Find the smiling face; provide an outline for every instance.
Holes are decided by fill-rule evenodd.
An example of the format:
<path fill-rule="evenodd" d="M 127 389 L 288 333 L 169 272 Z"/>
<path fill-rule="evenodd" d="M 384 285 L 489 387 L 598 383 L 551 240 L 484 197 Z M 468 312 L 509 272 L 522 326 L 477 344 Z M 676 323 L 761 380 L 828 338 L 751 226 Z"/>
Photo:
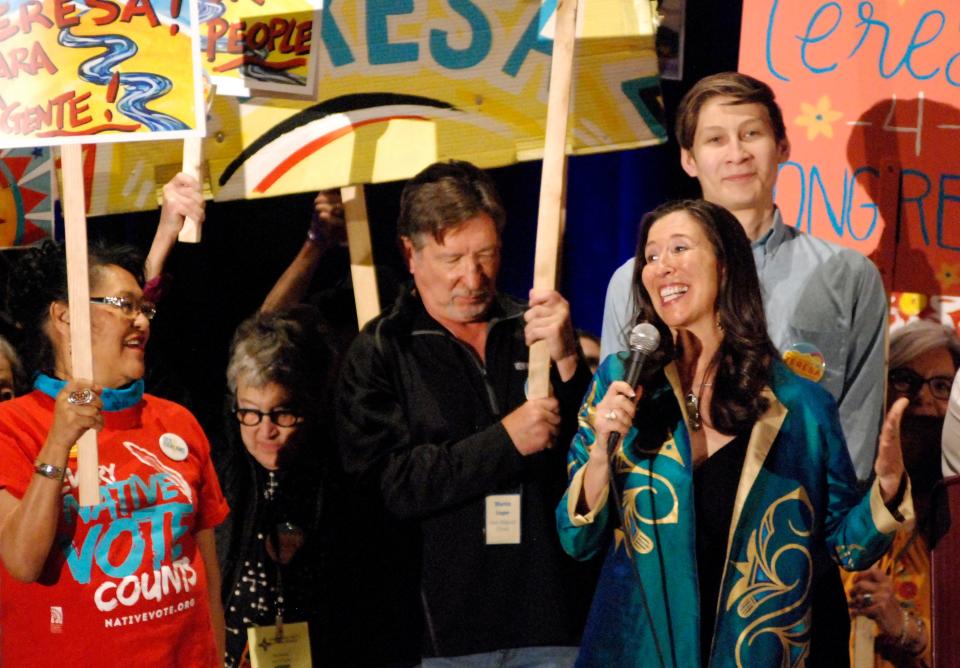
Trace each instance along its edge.
<path fill-rule="evenodd" d="M 94 371 L 94 381 L 106 387 L 117 388 L 141 378 L 145 370 L 145 348 L 150 332 L 150 321 L 139 312 L 133 317 L 128 317 L 117 307 L 107 304 L 91 304 L 91 331 Z M 143 298 L 142 291 L 134 276 L 127 271 L 115 265 L 108 265 L 96 268 L 90 291 L 91 297 L 117 297 L 129 299 L 138 304 Z"/>
<path fill-rule="evenodd" d="M 493 220 L 488 214 L 481 213 L 448 231 L 439 243 L 430 235 L 421 235 L 422 247 L 416 248 L 411 238 L 403 237 L 404 252 L 418 292 L 428 313 L 441 324 L 462 324 L 482 321 L 495 295 L 495 286 L 500 260 L 500 238 Z"/>
<path fill-rule="evenodd" d="M 690 149 L 681 149 L 681 164 L 686 173 L 699 180 L 704 199 L 722 206 L 733 212 L 752 210 L 765 212 L 773 209 L 773 192 L 780 163 L 788 160 L 790 149 L 787 139 L 776 140 L 767 109 L 759 103 L 731 104 L 734 98 L 719 96 L 708 100 L 699 111 L 693 144 Z"/>
<path fill-rule="evenodd" d="M 642 282 L 659 317 L 672 329 L 688 329 L 701 336 L 713 331 L 716 325 L 716 308 L 719 276 L 716 252 L 701 225 L 690 213 L 680 210 L 665 215 L 650 226 L 644 249 L 644 264 L 641 275 Z"/>
<path fill-rule="evenodd" d="M 241 438 L 247 450 L 261 466 L 268 470 L 277 470 L 277 460 L 280 450 L 286 446 L 301 428 L 302 424 L 286 427 L 280 427 L 268 416 L 263 416 L 258 424 L 254 426 L 240 425 Z M 250 409 L 266 413 L 289 410 L 291 397 L 286 387 L 274 382 L 269 382 L 259 388 L 240 381 L 237 386 L 236 401 L 237 407 L 241 409 Z"/>

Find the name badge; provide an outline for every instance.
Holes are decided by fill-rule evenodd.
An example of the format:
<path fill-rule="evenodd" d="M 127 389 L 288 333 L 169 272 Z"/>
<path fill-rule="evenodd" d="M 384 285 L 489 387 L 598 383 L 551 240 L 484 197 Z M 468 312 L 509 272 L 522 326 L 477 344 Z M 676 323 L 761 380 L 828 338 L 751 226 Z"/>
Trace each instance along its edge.
<path fill-rule="evenodd" d="M 276 625 L 255 626 L 247 628 L 250 663 L 252 668 L 311 668 L 312 662 L 307 622 L 283 624 L 281 634 Z"/>
<path fill-rule="evenodd" d="M 485 536 L 487 545 L 520 544 L 521 540 L 521 494 L 508 494 L 490 495 L 486 497 L 486 507 Z"/>

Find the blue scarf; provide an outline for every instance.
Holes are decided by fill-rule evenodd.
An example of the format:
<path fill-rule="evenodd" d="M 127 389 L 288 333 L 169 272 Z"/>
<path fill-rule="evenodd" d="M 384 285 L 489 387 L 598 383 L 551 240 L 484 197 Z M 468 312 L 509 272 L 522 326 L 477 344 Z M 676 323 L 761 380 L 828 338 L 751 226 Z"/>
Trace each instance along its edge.
<path fill-rule="evenodd" d="M 144 391 L 144 381 L 140 379 L 122 388 L 118 389 L 104 388 L 100 395 L 103 405 L 103 411 L 117 411 L 129 408 L 137 404 L 142 398 Z M 55 399 L 67 382 L 40 372 L 34 382 L 34 388 Z"/>

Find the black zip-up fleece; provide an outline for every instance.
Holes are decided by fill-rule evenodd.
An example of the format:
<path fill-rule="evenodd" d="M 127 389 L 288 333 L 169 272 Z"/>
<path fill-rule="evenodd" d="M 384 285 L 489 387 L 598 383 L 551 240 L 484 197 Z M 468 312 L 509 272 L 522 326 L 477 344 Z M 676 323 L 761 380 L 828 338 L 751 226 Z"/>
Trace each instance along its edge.
<path fill-rule="evenodd" d="M 524 458 L 515 448 L 500 420 L 525 401 L 528 349 L 524 342 L 524 305 L 501 295 L 492 306 L 484 365 L 471 349 L 429 316 L 415 292 L 405 291 L 391 309 L 367 325 L 348 351 L 342 370 L 337 409 L 343 467 L 359 484 L 376 493 L 393 519 L 419 530 L 421 603 L 424 620 L 423 656 L 455 656 L 518 647 L 577 644 L 594 584 L 595 567 L 576 563 L 562 552 L 556 533 L 554 511 L 566 488 L 566 452 L 576 426 L 576 414 L 591 376 L 581 354 L 576 374 L 564 384 L 554 370 L 551 380 L 564 421 L 554 448 Z M 485 545 L 485 497 L 491 493 L 521 492 L 521 545 Z"/>

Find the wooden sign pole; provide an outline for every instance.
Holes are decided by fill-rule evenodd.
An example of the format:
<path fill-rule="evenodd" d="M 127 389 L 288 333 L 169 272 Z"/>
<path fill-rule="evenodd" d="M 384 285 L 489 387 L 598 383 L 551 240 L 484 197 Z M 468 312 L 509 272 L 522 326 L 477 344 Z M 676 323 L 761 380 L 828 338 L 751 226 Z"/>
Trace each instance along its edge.
<path fill-rule="evenodd" d="M 538 289 L 555 289 L 557 281 L 557 265 L 562 233 L 566 168 L 566 141 L 571 88 L 576 25 L 577 0 L 559 0 L 556 11 L 556 25 L 552 56 L 537 229 L 533 288 Z M 549 371 L 551 362 L 546 342 L 541 340 L 530 347 L 528 386 L 528 399 L 544 398 L 550 395 Z"/>
<path fill-rule="evenodd" d="M 203 147 L 203 137 L 188 137 L 184 139 L 183 149 L 182 172 L 196 179 L 201 183 L 201 191 L 203 187 L 202 159 Z M 200 222 L 187 216 L 178 236 L 178 241 L 186 243 L 200 243 L 202 232 Z"/>
<path fill-rule="evenodd" d="M 362 329 L 365 324 L 380 313 L 380 306 L 366 204 L 364 185 L 341 187 L 341 197 L 343 203 L 351 265 L 351 273 L 359 328 Z"/>
<path fill-rule="evenodd" d="M 71 346 L 72 377 L 92 380 L 94 376 L 90 325 L 89 278 L 81 145 L 63 145 L 61 149 L 66 250 Z M 88 430 L 78 440 L 78 469 L 80 506 L 92 506 L 99 503 L 97 438 L 94 430 Z"/>
<path fill-rule="evenodd" d="M 873 668 L 875 664 L 875 641 L 877 633 L 876 623 L 864 616 L 856 616 L 852 620 L 854 643 L 852 668 Z"/>

